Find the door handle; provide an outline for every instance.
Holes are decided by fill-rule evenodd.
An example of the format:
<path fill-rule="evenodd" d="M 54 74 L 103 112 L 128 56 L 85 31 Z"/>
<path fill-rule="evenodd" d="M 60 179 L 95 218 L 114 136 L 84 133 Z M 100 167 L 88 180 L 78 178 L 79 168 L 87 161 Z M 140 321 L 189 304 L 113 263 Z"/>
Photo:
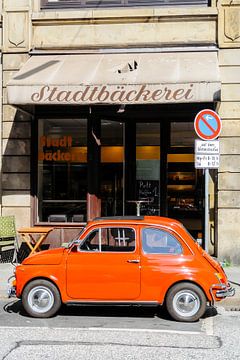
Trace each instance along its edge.
<path fill-rule="evenodd" d="M 129 263 L 140 263 L 140 260 L 136 259 L 130 259 L 126 261 Z"/>

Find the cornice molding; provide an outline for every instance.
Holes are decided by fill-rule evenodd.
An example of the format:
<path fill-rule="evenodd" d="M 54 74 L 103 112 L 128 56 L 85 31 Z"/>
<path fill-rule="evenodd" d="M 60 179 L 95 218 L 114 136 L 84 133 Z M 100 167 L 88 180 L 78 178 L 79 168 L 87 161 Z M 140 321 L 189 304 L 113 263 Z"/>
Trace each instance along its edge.
<path fill-rule="evenodd" d="M 218 13 L 217 8 L 195 8 L 173 9 L 161 9 L 156 9 L 137 9 L 118 9 L 117 12 L 114 8 L 112 11 L 108 10 L 93 10 L 69 12 L 64 11 L 58 12 L 34 12 L 31 17 L 33 25 L 39 26 L 54 25 L 68 25 L 85 24 L 89 25 L 93 24 L 120 23 L 152 23 L 168 21 L 177 21 L 181 22 L 188 21 L 211 21 L 217 19 Z"/>

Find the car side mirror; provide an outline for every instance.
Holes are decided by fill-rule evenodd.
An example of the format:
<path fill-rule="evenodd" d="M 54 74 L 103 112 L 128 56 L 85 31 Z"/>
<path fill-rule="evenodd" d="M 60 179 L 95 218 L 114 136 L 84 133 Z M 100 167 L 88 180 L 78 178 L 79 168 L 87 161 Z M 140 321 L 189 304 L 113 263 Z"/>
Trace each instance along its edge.
<path fill-rule="evenodd" d="M 70 252 L 75 252 L 73 253 L 78 252 L 78 248 L 79 244 L 75 243 L 75 245 L 74 243 L 70 250 Z"/>

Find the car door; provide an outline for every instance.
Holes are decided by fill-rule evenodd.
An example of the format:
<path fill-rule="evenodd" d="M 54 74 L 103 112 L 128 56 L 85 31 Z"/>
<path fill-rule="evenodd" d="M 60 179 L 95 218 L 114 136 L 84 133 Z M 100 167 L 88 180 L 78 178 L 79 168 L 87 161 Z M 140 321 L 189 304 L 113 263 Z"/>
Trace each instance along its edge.
<path fill-rule="evenodd" d="M 168 287 L 172 282 L 177 282 L 180 274 L 185 269 L 186 261 L 185 251 L 183 245 L 173 232 L 167 229 L 161 229 L 160 227 L 146 226 L 141 229 L 140 235 L 141 245 L 141 275 L 142 287 L 141 291 L 142 295 L 149 300 L 156 300 L 161 298 L 162 291 Z"/>
<path fill-rule="evenodd" d="M 137 299 L 140 294 L 140 262 L 139 247 L 136 240 L 137 234 L 137 229 L 132 227 L 117 226 L 113 227 L 97 227 L 87 233 L 79 247 L 69 253 L 67 261 L 66 277 L 67 283 L 66 287 L 68 296 L 74 299 L 104 300 L 108 301 L 129 300 Z"/>

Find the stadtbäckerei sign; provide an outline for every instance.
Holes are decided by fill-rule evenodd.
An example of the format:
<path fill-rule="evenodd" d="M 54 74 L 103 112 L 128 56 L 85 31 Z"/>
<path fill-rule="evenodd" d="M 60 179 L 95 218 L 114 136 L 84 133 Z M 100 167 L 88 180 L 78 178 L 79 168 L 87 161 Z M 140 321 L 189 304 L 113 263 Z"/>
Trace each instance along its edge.
<path fill-rule="evenodd" d="M 204 101 L 210 98 L 208 97 L 213 94 L 213 88 L 214 84 L 208 83 L 203 84 L 199 83 L 191 83 L 189 84 L 170 84 L 166 85 L 152 84 L 124 85 L 89 85 L 71 86 L 63 85 L 59 86 L 51 85 L 47 85 L 40 87 L 34 86 L 28 87 L 32 90 L 28 93 L 29 89 L 26 87 L 24 96 L 26 97 L 25 103 L 46 104 L 95 104 L 99 103 L 114 104 L 112 103 L 119 104 L 123 103 L 127 104 L 166 103 Z"/>

